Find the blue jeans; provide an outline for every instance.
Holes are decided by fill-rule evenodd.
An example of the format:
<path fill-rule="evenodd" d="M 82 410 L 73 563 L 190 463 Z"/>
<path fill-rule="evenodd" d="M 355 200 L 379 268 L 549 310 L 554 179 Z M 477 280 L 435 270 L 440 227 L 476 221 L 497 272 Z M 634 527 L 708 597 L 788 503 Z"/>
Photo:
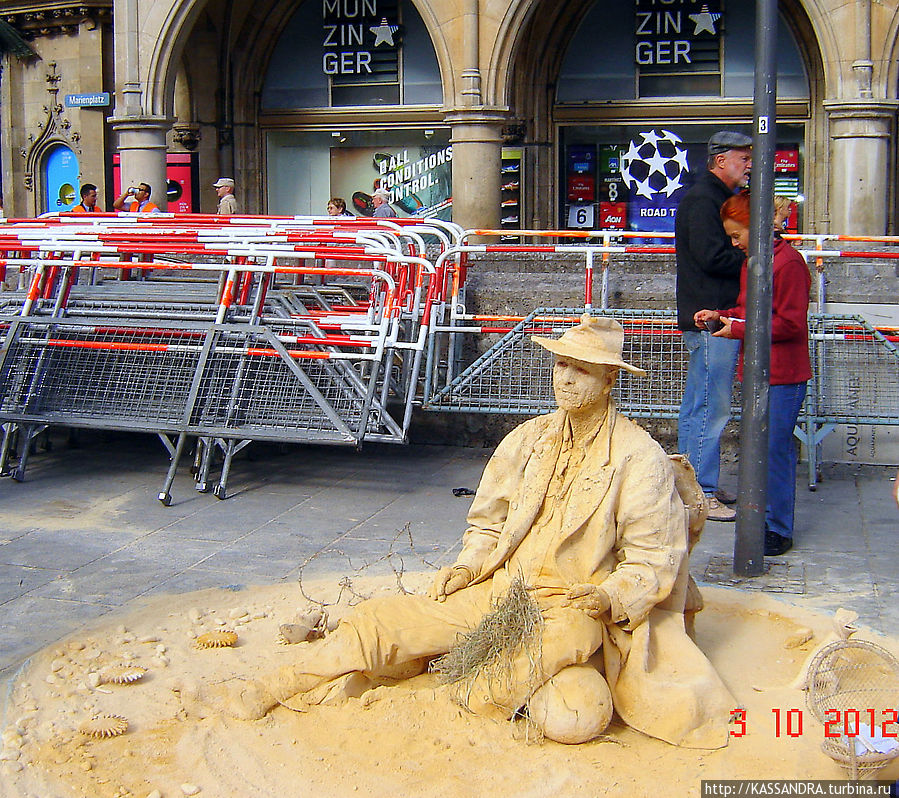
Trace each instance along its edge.
<path fill-rule="evenodd" d="M 704 493 L 710 495 L 718 489 L 720 461 L 720 439 L 724 428 L 730 418 L 734 376 L 741 341 L 714 337 L 708 332 L 684 331 L 683 340 L 690 355 L 684 394 L 679 412 L 678 429 L 678 452 L 686 455 L 696 471 L 697 479 Z"/>
<path fill-rule="evenodd" d="M 806 382 L 796 384 L 772 385 L 769 389 L 769 404 L 768 477 L 766 515 L 766 529 L 785 537 L 792 537 L 793 533 L 796 484 L 796 453 L 792 434 L 806 393 Z"/>

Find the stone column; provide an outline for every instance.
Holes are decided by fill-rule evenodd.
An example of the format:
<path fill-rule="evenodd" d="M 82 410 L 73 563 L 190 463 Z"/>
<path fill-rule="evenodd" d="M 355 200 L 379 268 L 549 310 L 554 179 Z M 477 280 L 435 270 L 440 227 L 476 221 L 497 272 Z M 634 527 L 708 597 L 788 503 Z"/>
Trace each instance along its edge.
<path fill-rule="evenodd" d="M 885 235 L 889 229 L 890 187 L 890 138 L 896 121 L 897 102 L 859 101 L 825 101 L 824 106 L 828 114 L 830 133 L 829 228 L 831 233 L 857 235 Z"/>
<path fill-rule="evenodd" d="M 108 120 L 117 135 L 117 151 L 120 156 L 122 188 L 142 182 L 148 183 L 152 189 L 151 200 L 164 212 L 167 208 L 166 154 L 167 150 L 166 136 L 173 120 L 161 117 L 139 116 L 112 117 Z"/>
<path fill-rule="evenodd" d="M 502 126 L 506 118 L 502 112 L 478 110 L 455 110 L 446 116 L 446 122 L 451 126 L 453 199 L 453 221 L 465 228 L 500 228 Z"/>

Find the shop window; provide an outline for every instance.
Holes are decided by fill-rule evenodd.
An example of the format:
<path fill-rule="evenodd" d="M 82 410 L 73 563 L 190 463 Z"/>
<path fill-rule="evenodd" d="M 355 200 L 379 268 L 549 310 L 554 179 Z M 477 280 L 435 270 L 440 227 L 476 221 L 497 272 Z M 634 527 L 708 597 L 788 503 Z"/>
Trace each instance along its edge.
<path fill-rule="evenodd" d="M 301 4 L 281 35 L 270 60 L 262 94 L 262 108 L 267 109 L 296 109 L 337 107 L 442 104 L 442 87 L 436 55 L 424 22 L 410 0 L 308 0 Z"/>
<path fill-rule="evenodd" d="M 686 190 L 694 183 L 696 174 L 707 168 L 707 140 L 722 125 L 674 123 L 618 126 L 574 126 L 562 128 L 562 226 L 570 228 L 664 232 L 673 232 L 677 206 Z M 793 199 L 796 209 L 788 221 L 788 231 L 795 232 L 800 224 L 804 199 L 803 156 L 804 124 L 777 124 L 774 193 Z M 728 126 L 746 133 L 750 132 L 746 126 Z"/>
<path fill-rule="evenodd" d="M 596 2 L 582 21 L 567 49 L 557 84 L 557 102 L 562 103 L 601 102 L 611 100 L 633 100 L 650 97 L 691 97 L 706 96 L 751 97 L 753 92 L 755 11 L 753 3 L 721 0 L 700 5 L 690 0 L 670 0 L 663 4 L 633 1 L 616 3 Z M 781 15 L 777 32 L 778 79 L 777 92 L 779 97 L 809 97 L 808 81 L 798 46 Z"/>
<path fill-rule="evenodd" d="M 449 142 L 449 130 L 444 128 L 418 130 L 410 129 L 317 132 L 313 131 L 271 131 L 267 136 L 268 212 L 276 214 L 325 215 L 328 198 L 335 196 L 343 197 L 349 211 L 355 216 L 373 216 L 372 194 L 376 188 L 383 187 L 389 192 L 389 204 L 397 216 L 451 219 L 452 193 L 452 146 Z"/>

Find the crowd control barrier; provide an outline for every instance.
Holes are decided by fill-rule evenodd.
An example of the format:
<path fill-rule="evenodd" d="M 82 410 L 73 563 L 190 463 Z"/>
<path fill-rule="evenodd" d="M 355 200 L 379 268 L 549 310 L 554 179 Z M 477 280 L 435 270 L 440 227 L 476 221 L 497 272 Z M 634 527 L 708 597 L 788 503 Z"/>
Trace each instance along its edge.
<path fill-rule="evenodd" d="M 20 290 L 0 294 L 0 422 L 3 426 L 0 472 L 22 481 L 34 439 L 49 426 L 156 433 L 170 454 L 170 464 L 157 498 L 168 504 L 177 467 L 191 445 L 196 488 L 225 499 L 233 455 L 255 440 L 361 446 L 366 441 L 405 443 L 414 407 L 439 412 L 535 414 L 553 410 L 552 354 L 530 341 L 531 334 L 558 336 L 586 313 L 616 317 L 625 328 L 625 359 L 647 370 L 646 379 L 621 373 L 615 393 L 623 412 L 637 418 L 677 418 L 687 360 L 673 309 L 609 308 L 608 274 L 636 257 L 671 268 L 672 235 L 621 231 L 467 231 L 440 220 L 238 216 L 94 214 L 13 221 L 0 225 L 0 268 L 19 276 Z M 836 424 L 899 424 L 899 353 L 896 328 L 873 326 L 859 316 L 826 314 L 824 273 L 835 261 L 898 257 L 891 238 L 816 237 L 798 239 L 797 246 L 818 276 L 809 327 L 814 376 L 796 433 L 809 447 L 809 486 L 817 485 L 820 443 Z M 577 307 L 523 309 L 521 316 L 468 313 L 464 290 L 474 254 L 580 257 L 583 270 L 583 304 Z M 210 476 L 218 459 L 222 464 L 217 479 Z"/>
<path fill-rule="evenodd" d="M 225 455 L 215 494 L 224 499 L 232 456 L 250 440 L 267 440 L 359 445 L 366 440 L 405 442 L 431 314 L 442 301 L 442 286 L 432 262 L 416 254 L 429 246 L 446 247 L 451 240 L 445 228 L 428 223 L 363 230 L 364 223 L 339 230 L 292 219 L 277 226 L 190 225 L 185 219 L 120 220 L 81 226 L 55 219 L 0 228 L 0 248 L 6 265 L 22 268 L 29 282 L 17 304 L 6 304 L 0 312 L 0 419 L 4 424 L 0 469 L 23 480 L 32 439 L 49 425 L 134 430 L 159 434 L 171 454 L 171 465 L 158 498 L 169 504 L 171 485 L 188 436 L 202 442 L 195 464 L 198 489 L 208 489 L 212 452 L 219 447 Z M 97 284 L 79 282 L 78 276 L 113 271 L 119 279 Z M 13 445 L 19 450 L 12 466 Z"/>

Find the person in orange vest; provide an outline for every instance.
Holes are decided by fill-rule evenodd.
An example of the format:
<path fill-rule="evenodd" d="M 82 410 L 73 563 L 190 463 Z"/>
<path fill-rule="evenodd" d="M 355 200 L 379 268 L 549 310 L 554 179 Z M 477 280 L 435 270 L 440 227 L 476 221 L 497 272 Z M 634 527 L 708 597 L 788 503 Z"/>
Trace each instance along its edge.
<path fill-rule="evenodd" d="M 113 204 L 114 209 L 118 211 L 127 211 L 133 213 L 160 213 L 160 208 L 150 201 L 151 191 L 150 185 L 146 183 L 139 183 L 137 187 L 130 187 L 119 196 L 116 199 Z"/>
<path fill-rule="evenodd" d="M 89 183 L 85 183 L 80 188 L 81 203 L 75 206 L 71 209 L 71 213 L 97 213 L 103 210 L 96 206 L 98 190 L 96 185 Z"/>

